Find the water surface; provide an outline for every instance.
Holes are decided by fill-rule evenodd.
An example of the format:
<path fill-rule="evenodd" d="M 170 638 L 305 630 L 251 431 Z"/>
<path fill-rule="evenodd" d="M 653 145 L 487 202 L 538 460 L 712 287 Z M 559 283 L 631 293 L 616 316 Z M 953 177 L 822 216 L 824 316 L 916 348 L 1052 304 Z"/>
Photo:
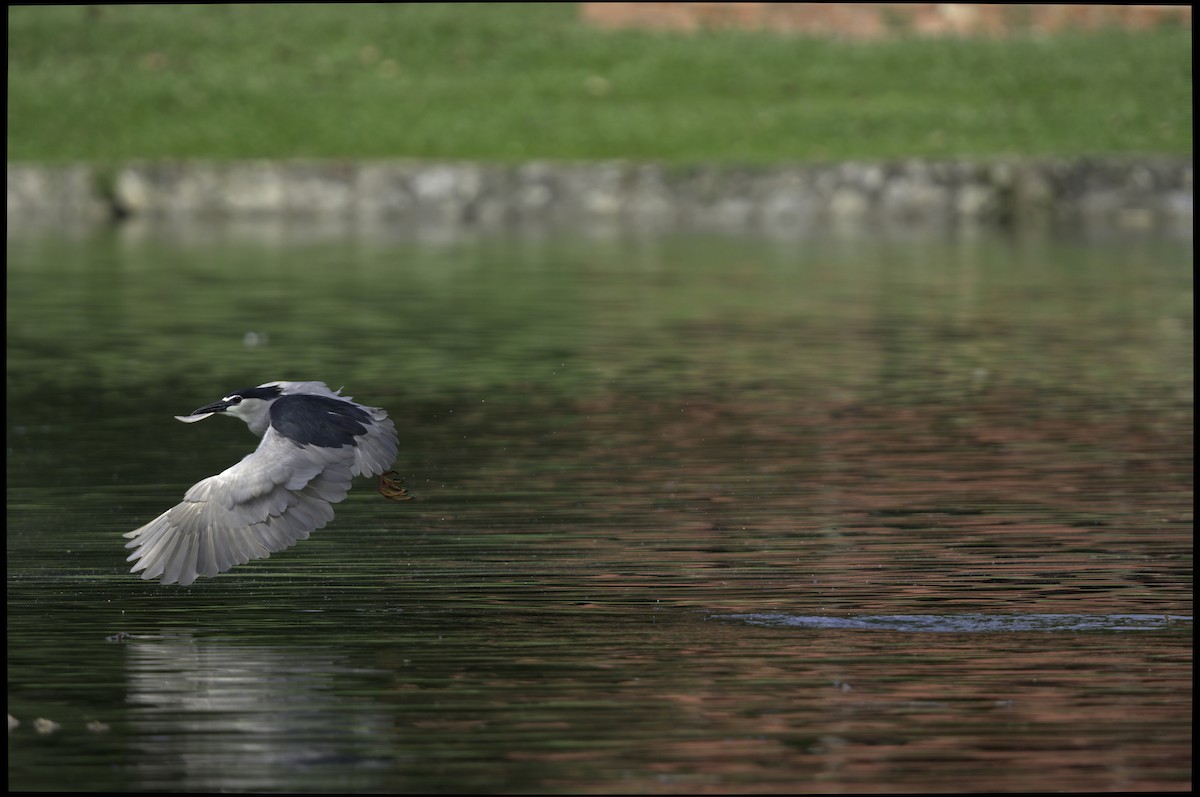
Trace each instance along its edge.
<path fill-rule="evenodd" d="M 861 237 L 784 240 L 711 236 L 514 235 L 510 237 L 368 235 L 286 227 L 10 232 L 8 242 L 8 651 L 11 789 L 584 792 L 1187 790 L 1191 783 L 1193 414 L 1191 241 L 1147 239 Z M 274 379 L 320 379 L 392 414 L 402 435 L 398 469 L 416 501 L 387 502 L 363 479 L 327 527 L 290 550 L 181 589 L 130 576 L 121 535 L 174 504 L 191 483 L 232 464 L 255 444 L 243 425 L 218 418 L 185 427 L 171 419 L 238 388 Z"/>

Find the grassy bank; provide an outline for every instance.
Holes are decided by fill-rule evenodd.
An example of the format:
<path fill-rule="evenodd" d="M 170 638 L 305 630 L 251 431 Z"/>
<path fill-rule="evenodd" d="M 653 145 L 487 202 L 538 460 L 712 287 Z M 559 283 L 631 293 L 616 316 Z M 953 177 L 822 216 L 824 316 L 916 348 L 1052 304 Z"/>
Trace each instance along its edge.
<path fill-rule="evenodd" d="M 906 41 L 854 44 L 731 32 L 688 35 L 593 31 L 579 24 L 573 4 L 321 4 L 317 5 L 26 7 L 9 8 L 8 159 L 50 161 L 185 157 L 458 158 L 498 160 L 630 158 L 675 161 L 752 161 L 1149 152 L 1186 153 L 1192 151 L 1191 31 L 1169 30 L 1138 34 L 1109 33 L 1014 41 Z"/>

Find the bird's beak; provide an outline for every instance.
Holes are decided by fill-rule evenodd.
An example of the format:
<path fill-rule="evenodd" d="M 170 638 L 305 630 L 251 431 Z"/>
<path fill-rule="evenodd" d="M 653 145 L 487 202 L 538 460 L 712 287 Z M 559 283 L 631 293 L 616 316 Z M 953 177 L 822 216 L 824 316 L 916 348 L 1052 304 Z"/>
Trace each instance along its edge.
<path fill-rule="evenodd" d="M 205 419 L 209 417 L 213 414 L 212 412 L 202 413 L 197 412 L 186 416 L 174 416 L 176 420 L 186 423 L 194 423 Z"/>
<path fill-rule="evenodd" d="M 225 401 L 220 401 L 194 410 L 191 414 L 184 416 L 173 416 L 178 420 L 185 423 L 194 423 L 205 419 L 216 413 L 225 411 L 229 406 Z"/>

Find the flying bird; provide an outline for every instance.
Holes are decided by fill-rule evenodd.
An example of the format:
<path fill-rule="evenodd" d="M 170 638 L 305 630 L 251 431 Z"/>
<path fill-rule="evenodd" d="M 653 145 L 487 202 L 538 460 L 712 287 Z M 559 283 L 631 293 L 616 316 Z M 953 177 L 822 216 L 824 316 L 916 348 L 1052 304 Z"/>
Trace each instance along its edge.
<path fill-rule="evenodd" d="M 284 550 L 334 519 L 332 505 L 345 499 L 354 475 L 381 475 L 380 492 L 399 501 L 409 496 L 386 469 L 396 457 L 398 444 L 394 424 L 383 409 L 361 405 L 320 382 L 275 381 L 234 392 L 177 420 L 193 424 L 217 413 L 240 418 L 261 441 L 256 449 L 227 470 L 199 482 L 187 491 L 184 501 L 140 528 L 126 534 L 133 552 L 126 561 L 137 561 L 130 572 L 142 571 L 142 579 L 160 578 L 162 584 L 190 585 L 198 576 L 214 576 L 237 565 Z"/>

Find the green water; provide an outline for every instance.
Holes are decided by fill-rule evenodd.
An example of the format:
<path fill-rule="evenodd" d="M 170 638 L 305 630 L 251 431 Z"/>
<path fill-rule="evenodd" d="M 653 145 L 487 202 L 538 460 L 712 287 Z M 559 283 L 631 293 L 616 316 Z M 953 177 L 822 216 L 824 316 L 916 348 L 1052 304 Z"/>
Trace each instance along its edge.
<path fill-rule="evenodd" d="M 1191 780 L 1193 322 L 1191 241 L 1140 239 L 855 237 L 790 240 L 705 236 L 415 237 L 254 226 L 120 231 L 10 230 L 8 240 L 8 665 L 10 789 L 583 792 L 1186 790 Z M 241 424 L 218 419 L 185 426 L 171 419 L 238 388 L 276 379 L 320 379 L 392 414 L 402 437 L 396 468 L 417 500 L 387 502 L 363 479 L 328 526 L 294 548 L 182 589 L 130 576 L 121 536 L 177 502 L 189 485 L 232 464 L 256 443 Z"/>

